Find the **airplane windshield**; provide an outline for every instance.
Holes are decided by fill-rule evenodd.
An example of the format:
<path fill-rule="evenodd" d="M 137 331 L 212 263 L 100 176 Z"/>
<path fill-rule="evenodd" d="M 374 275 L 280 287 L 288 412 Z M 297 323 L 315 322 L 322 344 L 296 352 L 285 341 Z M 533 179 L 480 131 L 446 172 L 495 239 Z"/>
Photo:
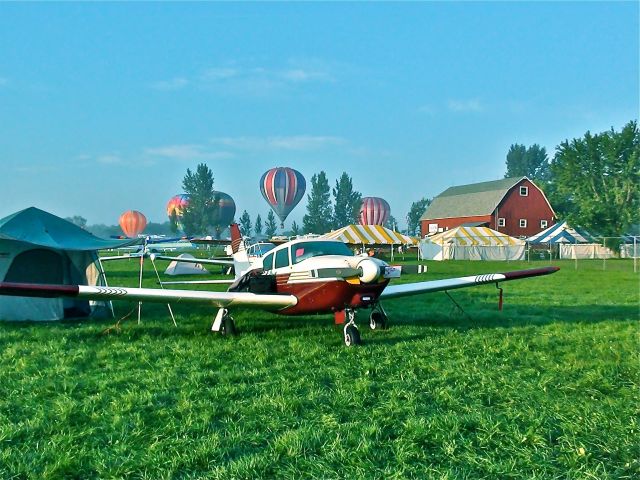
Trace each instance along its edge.
<path fill-rule="evenodd" d="M 353 252 L 343 243 L 339 242 L 332 242 L 323 241 L 319 242 L 307 242 L 296 244 L 291 247 L 292 253 L 292 259 L 294 264 L 298 263 L 308 258 L 319 256 L 332 255 L 353 256 Z"/>
<path fill-rule="evenodd" d="M 274 248 L 275 248 L 275 245 L 271 243 L 260 243 L 252 245 L 248 248 L 248 255 L 253 256 L 262 257 Z"/>

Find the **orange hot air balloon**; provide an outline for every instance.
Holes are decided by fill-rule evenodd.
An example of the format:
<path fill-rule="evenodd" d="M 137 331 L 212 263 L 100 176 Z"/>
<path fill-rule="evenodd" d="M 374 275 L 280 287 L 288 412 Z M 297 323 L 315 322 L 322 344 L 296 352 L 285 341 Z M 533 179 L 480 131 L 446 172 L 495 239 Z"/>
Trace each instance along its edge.
<path fill-rule="evenodd" d="M 134 238 L 140 233 L 144 230 L 147 224 L 147 219 L 140 211 L 130 210 L 125 212 L 120 216 L 119 220 L 119 224 L 122 230 L 126 236 L 130 238 Z"/>

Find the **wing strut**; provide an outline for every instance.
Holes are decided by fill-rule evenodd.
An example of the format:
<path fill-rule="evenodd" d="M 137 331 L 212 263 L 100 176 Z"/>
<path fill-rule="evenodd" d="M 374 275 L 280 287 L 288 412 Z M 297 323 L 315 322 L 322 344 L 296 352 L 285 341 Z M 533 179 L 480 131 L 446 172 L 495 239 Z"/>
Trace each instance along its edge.
<path fill-rule="evenodd" d="M 471 321 L 473 321 L 473 320 L 462 307 L 450 294 L 446 289 L 444 292 L 447 297 L 449 298 L 453 305 L 450 313 L 450 317 L 452 317 L 456 314 L 461 314 L 459 315 L 464 316 Z"/>

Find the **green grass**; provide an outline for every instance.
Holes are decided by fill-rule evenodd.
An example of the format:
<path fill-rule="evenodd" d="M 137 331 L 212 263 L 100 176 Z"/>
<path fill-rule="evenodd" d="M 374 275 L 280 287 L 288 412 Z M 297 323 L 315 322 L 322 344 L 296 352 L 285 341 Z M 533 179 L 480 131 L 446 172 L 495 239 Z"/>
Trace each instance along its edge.
<path fill-rule="evenodd" d="M 639 278 L 628 261 L 609 261 L 604 272 L 601 262 L 557 262 L 563 269 L 553 276 L 505 283 L 505 310 L 498 313 L 496 288 L 488 285 L 452 293 L 467 315 L 451 314 L 451 302 L 441 293 L 388 301 L 385 306 L 391 318 L 390 330 L 370 332 L 365 312 L 359 315 L 364 345 L 346 349 L 331 316 L 282 317 L 260 312 L 234 312 L 240 334 L 237 338 L 221 338 L 208 332 L 214 311 L 203 306 L 174 305 L 179 327 L 174 328 L 163 305 L 144 304 L 141 326 L 131 315 L 117 332 L 103 333 L 115 320 L 30 324 L 5 323 L 0 326 L 0 478 L 472 478 L 636 478 L 640 477 L 638 407 L 639 354 L 638 318 Z M 403 282 L 538 266 L 521 262 L 431 262 L 429 274 L 406 277 Z M 110 284 L 136 285 L 136 262 L 109 263 Z M 118 317 L 128 313 L 134 305 L 116 304 Z M 150 269 L 145 272 L 147 286 L 155 286 Z"/>

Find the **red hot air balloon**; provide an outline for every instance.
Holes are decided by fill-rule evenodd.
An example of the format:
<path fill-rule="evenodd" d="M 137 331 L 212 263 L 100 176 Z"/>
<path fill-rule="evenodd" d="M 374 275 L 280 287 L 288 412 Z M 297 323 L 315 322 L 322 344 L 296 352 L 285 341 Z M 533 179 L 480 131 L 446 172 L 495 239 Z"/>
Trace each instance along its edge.
<path fill-rule="evenodd" d="M 134 238 L 144 230 L 147 224 L 147 219 L 140 211 L 130 210 L 122 214 L 119 219 L 119 225 L 126 236 L 130 238 Z"/>
<path fill-rule="evenodd" d="M 259 185 L 262 194 L 273 210 L 280 219 L 282 228 L 287 215 L 295 208 L 303 196 L 306 188 L 306 183 L 304 178 L 301 173 L 293 169 L 286 167 L 277 167 L 269 170 L 262 175 Z"/>
<path fill-rule="evenodd" d="M 365 225 L 383 225 L 388 220 L 390 213 L 390 206 L 384 199 L 377 197 L 366 197 L 362 199 L 362 203 L 360 211 L 360 224 Z"/>

